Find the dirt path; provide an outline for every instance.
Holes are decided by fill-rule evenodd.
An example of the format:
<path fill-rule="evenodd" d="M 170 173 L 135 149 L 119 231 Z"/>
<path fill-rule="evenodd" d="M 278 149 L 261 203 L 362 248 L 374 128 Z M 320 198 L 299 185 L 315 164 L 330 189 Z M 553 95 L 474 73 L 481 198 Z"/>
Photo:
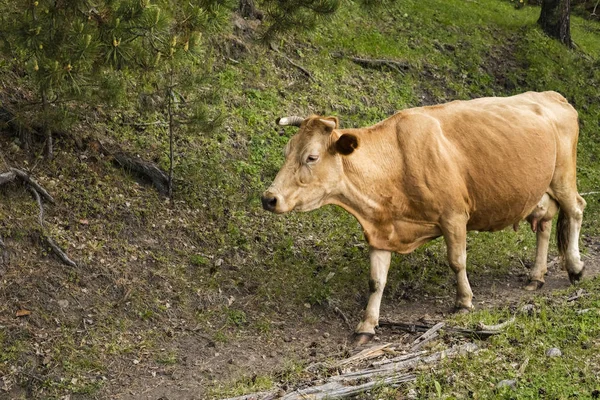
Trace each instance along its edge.
<path fill-rule="evenodd" d="M 128 368 L 107 384 L 99 397 L 124 400 L 148 400 L 201 399 L 210 398 L 209 392 L 217 388 L 225 389 L 229 383 L 246 376 L 249 382 L 270 373 L 276 373 L 283 382 L 289 371 L 302 362 L 307 363 L 343 358 L 352 352 L 351 330 L 334 311 L 324 311 L 322 319 L 309 324 L 304 322 L 303 316 L 282 315 L 280 321 L 274 321 L 278 328 L 266 336 L 253 336 L 241 335 L 238 341 L 226 343 L 215 343 L 208 338 L 198 337 L 192 334 L 173 339 L 182 356 L 180 363 L 163 366 L 145 366 Z M 555 260 L 550 263 L 545 285 L 540 291 L 533 293 L 521 289 L 528 279 L 523 270 L 495 278 L 474 275 L 470 278 L 475 295 L 474 304 L 477 309 L 507 306 L 523 302 L 538 294 L 545 294 L 570 287 L 567 276 Z M 424 320 L 439 321 L 450 315 L 453 299 L 449 296 L 438 297 L 426 297 L 417 302 L 394 303 L 384 298 L 381 317 L 390 320 L 406 322 L 415 322 Z M 588 253 L 583 256 L 586 263 L 586 278 L 600 275 L 600 239 L 583 238 Z M 402 333 L 396 333 L 387 328 L 378 329 L 377 341 L 397 341 Z M 349 315 L 352 325 L 355 318 Z"/>

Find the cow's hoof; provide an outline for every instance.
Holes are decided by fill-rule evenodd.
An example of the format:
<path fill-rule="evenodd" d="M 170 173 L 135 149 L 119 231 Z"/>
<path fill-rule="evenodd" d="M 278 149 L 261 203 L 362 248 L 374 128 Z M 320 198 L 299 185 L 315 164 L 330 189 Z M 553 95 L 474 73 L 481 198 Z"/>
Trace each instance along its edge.
<path fill-rule="evenodd" d="M 529 291 L 533 291 L 541 289 L 543 287 L 544 283 L 543 281 L 531 279 L 526 286 L 523 287 L 523 289 Z"/>
<path fill-rule="evenodd" d="M 581 279 L 584 273 L 585 267 L 581 269 L 582 270 L 578 273 L 576 273 L 568 272 L 570 282 L 572 283 L 570 284 L 575 284 L 579 282 Z"/>
<path fill-rule="evenodd" d="M 361 333 L 355 333 L 353 343 L 355 347 L 363 345 L 368 343 L 373 339 L 375 335 L 373 333 L 363 332 Z"/>
<path fill-rule="evenodd" d="M 454 313 L 459 314 L 466 314 L 470 313 L 473 309 L 473 307 L 455 306 L 454 311 Z"/>

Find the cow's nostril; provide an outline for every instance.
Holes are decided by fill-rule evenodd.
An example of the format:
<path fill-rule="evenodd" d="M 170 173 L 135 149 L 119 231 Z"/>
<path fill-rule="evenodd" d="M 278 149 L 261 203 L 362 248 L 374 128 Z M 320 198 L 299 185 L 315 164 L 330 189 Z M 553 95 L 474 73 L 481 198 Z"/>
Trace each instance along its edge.
<path fill-rule="evenodd" d="M 264 209 L 269 211 L 273 211 L 276 207 L 277 203 L 277 198 L 274 196 L 263 196 L 261 200 L 262 200 L 262 204 Z"/>

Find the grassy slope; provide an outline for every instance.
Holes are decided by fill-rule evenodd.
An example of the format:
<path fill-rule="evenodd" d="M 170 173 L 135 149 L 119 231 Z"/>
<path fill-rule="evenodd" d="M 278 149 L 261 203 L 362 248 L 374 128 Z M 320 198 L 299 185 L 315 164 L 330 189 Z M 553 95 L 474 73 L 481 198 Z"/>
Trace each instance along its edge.
<path fill-rule="evenodd" d="M 427 374 L 422 375 L 414 386 L 422 398 L 431 395 L 442 398 L 509 399 L 531 399 L 540 398 L 563 399 L 571 398 L 586 399 L 598 398 L 600 387 L 598 381 L 600 370 L 600 326 L 600 299 L 598 295 L 600 280 L 594 279 L 583 284 L 581 288 L 589 294 L 571 303 L 566 300 L 575 293 L 574 289 L 557 293 L 548 298 L 539 298 L 532 302 L 535 311 L 529 314 L 520 314 L 506 332 L 490 339 L 476 355 L 445 362 Z M 504 309 L 491 312 L 479 312 L 456 318 L 456 323 L 462 326 L 476 326 L 478 321 L 498 322 L 500 318 L 507 319 L 515 310 Z M 555 358 L 547 357 L 546 352 L 551 348 L 559 348 L 563 355 Z M 515 380 L 515 387 L 496 387 L 501 380 Z"/>
<path fill-rule="evenodd" d="M 537 8 L 514 10 L 509 2 L 487 0 L 403 1 L 382 12 L 367 14 L 349 3 L 337 17 L 314 32 L 281 39 L 279 51 L 311 71 L 315 80 L 309 80 L 280 54 L 251 43 L 235 62 L 219 61 L 215 64 L 228 118 L 223 129 L 211 135 L 188 135 L 182 139 L 181 161 L 175 173 L 181 178 L 175 204 L 165 203 L 149 188 L 139 185 L 88 149 L 84 160 L 67 151 L 60 153 L 52 164 L 36 166 L 36 176 L 55 193 L 59 204 L 48 211 L 49 229 L 85 267 L 75 270 L 64 268 L 44 255 L 30 238 L 36 223 L 36 210 L 24 189 L 3 193 L 0 216 L 6 242 L 17 250 L 0 283 L 0 325 L 7 327 L 0 334 L 0 372 L 38 393 L 94 392 L 113 371 L 109 365 L 116 360 L 130 364 L 132 359 L 170 365 L 182 357 L 167 345 L 193 327 L 219 341 L 235 341 L 246 335 L 270 335 L 273 318 L 284 311 L 303 316 L 299 322 L 314 322 L 331 312 L 319 305 L 333 303 L 353 312 L 356 320 L 367 287 L 368 261 L 360 227 L 351 216 L 332 206 L 310 213 L 278 217 L 261 212 L 258 196 L 270 182 L 282 161 L 282 149 L 293 129 L 277 130 L 272 122 L 281 114 L 336 114 L 346 127 L 371 124 L 405 107 L 492 95 L 508 95 L 528 90 L 558 90 L 580 110 L 582 129 L 579 150 L 579 185 L 582 193 L 600 188 L 598 68 L 600 49 L 596 24 L 573 18 L 573 38 L 587 56 L 568 51 L 536 30 Z M 453 293 L 442 242 L 437 240 L 406 257 L 394 257 L 386 296 L 428 292 Z M 533 235 L 525 231 L 469 235 L 470 274 L 499 275 L 532 257 Z M 137 131 L 108 121 L 105 126 L 93 127 L 101 135 L 132 138 L 130 148 L 149 157 L 162 157 L 163 136 L 153 130 Z M 366 70 L 344 58 L 331 58 L 336 52 L 367 57 L 405 60 L 410 67 L 406 72 Z M 585 235 L 598 235 L 599 198 L 590 196 L 583 229 Z M 28 156 L 8 146 L 7 160 L 21 165 Z M 29 321 L 14 320 L 14 312 L 21 307 L 35 310 Z M 66 312 L 56 301 L 68 299 Z M 305 302 L 314 306 L 307 312 Z M 90 320 L 95 329 L 86 329 Z"/>

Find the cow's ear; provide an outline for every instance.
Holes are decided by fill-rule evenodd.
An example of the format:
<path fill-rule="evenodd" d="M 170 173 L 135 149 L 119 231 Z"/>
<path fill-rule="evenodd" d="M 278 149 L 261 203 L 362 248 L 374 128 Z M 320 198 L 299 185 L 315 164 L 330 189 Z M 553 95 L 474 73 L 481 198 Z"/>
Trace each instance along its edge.
<path fill-rule="evenodd" d="M 335 142 L 335 148 L 337 152 L 343 155 L 348 155 L 352 153 L 356 149 L 357 149 L 359 144 L 358 139 L 355 135 L 349 134 L 344 134 Z"/>
<path fill-rule="evenodd" d="M 333 131 L 333 129 L 337 129 L 339 126 L 339 120 L 337 117 L 333 116 L 329 116 L 329 117 L 318 118 L 320 119 L 318 120 L 324 124 L 326 128 L 326 132 L 329 133 Z"/>

